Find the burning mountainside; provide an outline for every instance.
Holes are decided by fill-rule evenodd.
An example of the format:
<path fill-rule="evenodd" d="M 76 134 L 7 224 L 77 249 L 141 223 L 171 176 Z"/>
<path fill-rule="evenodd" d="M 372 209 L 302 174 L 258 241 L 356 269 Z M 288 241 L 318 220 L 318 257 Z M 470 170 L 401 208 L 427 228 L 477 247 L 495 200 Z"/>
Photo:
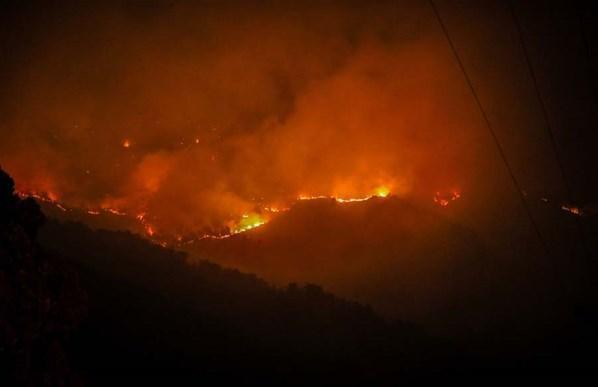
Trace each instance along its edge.
<path fill-rule="evenodd" d="M 578 4 L 527 4 L 516 2 L 383 0 L 319 1 L 239 0 L 211 1 L 93 1 L 11 2 L 0 7 L 0 168 L 11 175 L 7 241 L 11 247 L 35 204 L 33 200 L 18 200 L 12 193 L 37 199 L 59 238 L 55 246 L 75 253 L 83 271 L 89 271 L 87 252 L 97 260 L 98 276 L 111 272 L 98 292 L 106 302 L 106 312 L 126 324 L 132 310 L 109 293 L 126 276 L 133 280 L 120 290 L 174 328 L 142 337 L 145 343 L 174 335 L 183 342 L 205 327 L 160 311 L 176 306 L 185 310 L 199 303 L 193 293 L 216 288 L 212 302 L 226 314 L 234 297 L 244 314 L 253 313 L 251 287 L 229 299 L 217 297 L 228 288 L 220 274 L 199 284 L 191 274 L 183 284 L 177 281 L 185 267 L 170 272 L 162 257 L 175 256 L 185 264 L 210 261 L 261 277 L 274 287 L 290 285 L 290 299 L 297 297 L 296 283 L 314 283 L 304 295 L 308 300 L 319 286 L 340 296 L 369 305 L 386 318 L 412 321 L 440 332 L 459 332 L 467 336 L 461 348 L 478 347 L 484 353 L 486 338 L 508 341 L 527 335 L 530 343 L 552 344 L 562 354 L 575 352 L 566 335 L 556 331 L 596 326 L 598 204 L 597 99 L 593 50 L 594 14 Z M 300 331 L 312 330 L 310 308 L 325 312 L 331 305 L 322 297 L 287 320 L 277 320 L 278 311 L 288 314 L 279 297 L 268 298 L 267 309 L 277 310 L 269 323 L 243 334 L 244 319 L 230 316 L 212 326 L 238 332 L 242 347 L 249 339 L 270 356 L 286 361 L 283 353 L 259 345 L 264 337 L 279 345 L 270 327 L 285 327 L 299 316 L 305 319 Z M 319 368 L 333 367 L 327 361 L 317 362 L 294 344 L 304 341 L 299 331 L 295 341 L 279 344 Z M 142 290 L 134 280 L 149 274 L 157 280 Z M 178 303 L 168 288 L 184 287 L 185 303 Z M 117 267 L 115 251 L 132 256 L 129 264 Z M 141 247 L 131 253 L 119 241 L 126 240 Z M 344 348 L 331 348 L 330 357 L 343 357 Z M 231 343 L 214 341 L 226 354 Z M 146 263 L 145 252 L 161 258 Z M 331 344 L 314 336 L 317 346 Z M 395 352 L 382 352 L 392 363 Z M 6 262 L 19 258 L 10 250 Z M 186 355 L 173 346 L 177 359 Z M 92 240 L 100 234 L 107 244 Z M 245 347 L 242 356 L 256 352 Z M 76 235 L 89 239 L 79 244 Z"/>
<path fill-rule="evenodd" d="M 409 4 L 379 4 L 360 11 L 350 6 L 309 5 L 289 19 L 284 7 L 249 11 L 221 5 L 207 11 L 198 4 L 177 4 L 156 14 L 172 22 L 167 26 L 148 15 L 136 17 L 135 10 L 107 7 L 92 14 L 82 12 L 78 21 L 61 19 L 41 32 L 37 44 L 5 87 L 18 103 L 1 121 L 0 163 L 14 176 L 22 192 L 51 192 L 65 208 L 84 208 L 97 213 L 111 208 L 134 217 L 143 213 L 148 233 L 229 235 L 267 221 L 275 210 L 291 206 L 297 198 L 323 195 L 341 200 L 364 200 L 372 196 L 396 195 L 429 201 L 430 193 L 455 181 L 467 180 L 478 149 L 470 146 L 480 136 L 476 117 L 465 113 L 471 106 L 462 96 L 463 89 L 434 27 L 420 24 L 427 12 Z M 64 40 L 46 31 L 64 31 L 76 27 L 82 30 Z"/>
<path fill-rule="evenodd" d="M 372 305 L 387 316 L 405 318 L 438 327 L 435 322 L 441 320 L 443 327 L 482 323 L 477 318 L 490 315 L 481 298 L 493 298 L 497 289 L 492 290 L 494 278 L 486 277 L 484 251 L 477 237 L 469 230 L 449 221 L 442 216 L 460 208 L 444 202 L 457 204 L 461 194 L 450 190 L 444 195 L 436 194 L 427 210 L 392 194 L 388 188 L 378 187 L 369 195 L 351 198 L 320 195 L 302 195 L 290 203 L 257 207 L 255 211 L 242 214 L 219 231 L 200 233 L 169 233 L 156 226 L 158 219 L 146 213 L 133 216 L 116 209 L 79 210 L 62 205 L 46 195 L 35 195 L 42 203 L 46 212 L 52 217 L 82 221 L 96 228 L 125 229 L 142 234 L 159 244 L 185 250 L 202 259 L 209 259 L 227 266 L 255 273 L 276 284 L 313 282 L 320 284 L 340 295 Z M 575 210 L 562 210 L 546 198 L 538 199 L 539 205 L 556 213 L 581 214 Z M 467 305 L 467 318 L 451 309 L 454 304 Z M 506 289 L 512 286 L 520 290 L 524 284 L 506 285 Z M 527 273 L 525 283 L 534 284 Z M 493 309 L 499 306 L 489 303 Z M 433 204 L 439 205 L 435 212 Z"/>
<path fill-rule="evenodd" d="M 431 212 L 415 207 L 394 196 L 385 197 L 373 196 L 368 198 L 349 200 L 340 200 L 328 197 L 299 200 L 287 211 L 260 228 L 224 240 L 204 239 L 181 247 L 197 256 L 257 274 L 275 283 L 304 282 L 317 283 L 346 297 L 370 304 L 387 315 L 431 324 L 440 318 L 445 323 L 463 319 L 444 308 L 458 300 L 462 304 L 475 305 L 483 290 L 476 294 L 469 293 L 470 286 L 482 289 L 486 280 L 481 271 L 482 251 L 474 234 L 445 220 Z M 471 318 L 475 319 L 476 307 L 471 306 Z"/>
<path fill-rule="evenodd" d="M 365 202 L 375 199 L 393 197 L 389 187 L 382 185 L 372 190 L 372 194 L 360 197 L 340 197 L 321 195 L 300 195 L 295 199 L 282 205 L 262 205 L 256 204 L 253 211 L 236 215 L 222 225 L 213 229 L 197 232 L 190 229 L 177 232 L 164 227 L 157 217 L 144 211 L 136 215 L 128 213 L 120 209 L 107 207 L 82 209 L 70 206 L 61 202 L 55 194 L 49 193 L 31 192 L 27 193 L 18 191 L 19 197 L 33 197 L 41 204 L 46 212 L 52 217 L 63 220 L 81 221 L 95 228 L 102 228 L 114 230 L 126 230 L 143 235 L 149 239 L 163 246 L 178 247 L 183 247 L 205 239 L 225 239 L 254 229 L 263 226 L 302 202 L 315 201 L 332 201 L 338 205 Z M 566 204 L 555 207 L 549 199 L 542 197 L 537 201 L 549 205 L 550 210 L 557 208 L 571 215 L 582 216 L 596 213 L 589 207 L 584 209 Z M 433 198 L 433 203 L 442 208 L 448 207 L 451 203 L 461 198 L 461 193 L 455 190 L 436 193 Z"/>
<path fill-rule="evenodd" d="M 475 20 L 486 33 L 459 33 L 458 50 L 469 53 L 463 58 L 497 136 L 490 136 L 438 24 L 430 19 L 431 10 L 418 3 L 378 2 L 362 7 L 313 3 L 299 8 L 207 6 L 204 3 L 178 3 L 144 13 L 129 5 L 107 5 L 93 11 L 73 4 L 73 18 L 64 18 L 65 11 L 21 18 L 36 45 L 14 42 L 15 66 L 0 74 L 11 74 L 0 100 L 0 162 L 14 177 L 23 193 L 35 195 L 60 219 L 82 220 L 94 227 L 133 230 L 162 245 L 193 248 L 254 243 L 256 235 L 277 235 L 292 247 L 307 224 L 319 232 L 301 243 L 313 243 L 332 257 L 329 270 L 302 267 L 304 256 L 291 252 L 286 270 L 282 244 L 242 250 L 234 265 L 248 269 L 262 258 L 272 266 L 254 268 L 276 280 L 291 279 L 295 268 L 342 289 L 342 272 L 358 281 L 357 273 L 378 262 L 378 277 L 387 277 L 386 271 L 402 269 L 400 281 L 416 282 L 405 273 L 422 269 L 412 256 L 399 268 L 387 264 L 400 254 L 414 253 L 424 265 L 442 264 L 472 257 L 470 243 L 461 243 L 468 233 L 452 233 L 444 218 L 473 230 L 498 256 L 538 255 L 537 235 L 530 236 L 530 225 L 494 141 L 498 137 L 520 185 L 551 200 L 536 212 L 557 208 L 560 215 L 584 216 L 592 213 L 588 206 L 565 204 L 547 144 L 530 127 L 541 128 L 525 108 L 535 102 L 513 68 L 518 58 L 471 65 L 472 58 L 496 58 L 494 47 L 513 47 L 503 28 L 493 30 L 496 12 L 483 10 Z M 558 216 L 545 228 L 559 236 L 550 240 L 565 249 L 560 230 L 568 226 Z M 328 203 L 310 215 L 300 209 Z M 412 245 L 412 251 L 404 252 L 397 240 Z M 435 261 L 424 254 L 438 254 L 447 259 Z M 308 248 L 302 245 L 288 248 L 298 253 Z M 529 251 L 519 248 L 520 241 L 528 242 Z M 25 27 L 18 27 L 11 34 L 18 37 Z M 255 260 L 241 258 L 243 254 L 256 254 Z"/>
<path fill-rule="evenodd" d="M 20 192 L 47 192 L 47 197 L 65 208 L 87 209 L 89 216 L 99 216 L 110 209 L 134 218 L 153 239 L 163 234 L 225 237 L 263 224 L 298 198 L 325 196 L 350 201 L 391 194 L 425 205 L 432 198 L 439 207 L 456 207 L 462 191 L 469 202 L 461 220 L 492 237 L 496 213 L 519 206 L 510 180 L 455 60 L 427 4 L 409 2 L 317 3 L 256 7 L 245 4 L 213 4 L 177 2 L 141 9 L 126 2 L 93 7 L 70 2 L 41 12 L 35 7 L 16 7 L 6 14 L 7 36 L 19 36 L 26 28 L 28 39 L 8 39 L 6 51 L 15 57 L 0 64 L 4 92 L 0 97 L 0 164 L 17 179 Z M 519 56 L 505 55 L 506 47 L 516 50 L 510 37 L 497 23 L 497 11 L 476 5 L 476 17 L 459 24 L 457 48 L 465 53 L 463 65 L 490 114 L 489 118 L 522 186 L 563 198 L 548 143 L 539 140 L 542 126 L 526 107 L 538 103 L 514 67 L 522 65 Z M 584 210 L 568 206 L 564 210 L 579 216 Z M 445 190 L 459 183 L 459 191 Z M 589 190 L 584 201 L 593 200 Z"/>
<path fill-rule="evenodd" d="M 95 227 L 101 227 L 111 229 L 124 229 L 139 233 L 163 245 L 176 245 L 192 243 L 197 240 L 208 239 L 224 239 L 250 230 L 265 224 L 278 214 L 288 211 L 291 207 L 256 206 L 256 211 L 239 215 L 236 220 L 230 220 L 220 232 L 214 231 L 201 234 L 195 234 L 187 230 L 186 237 L 161 228 L 155 218 L 145 212 L 140 213 L 134 216 L 118 209 L 108 207 L 84 210 L 66 206 L 59 201 L 57 196 L 53 194 L 32 192 L 28 193 L 18 192 L 20 197 L 32 197 L 39 201 L 51 215 L 59 219 L 82 221 Z M 341 198 L 325 196 L 311 196 L 301 195 L 295 201 L 303 201 L 323 199 L 329 199 L 341 204 L 346 203 L 362 202 L 377 197 L 383 198 L 390 194 L 390 190 L 385 185 L 375 189 L 373 194 L 368 196 L 355 198 Z M 111 221 L 105 222 L 110 215 L 116 217 Z M 120 217 L 127 220 L 125 222 L 119 221 Z M 98 222 L 95 218 L 104 220 Z M 137 222 L 132 222 L 133 218 Z"/>
<path fill-rule="evenodd" d="M 456 200 L 460 198 L 462 194 L 458 191 L 452 191 L 448 193 L 446 193 L 436 192 L 435 196 L 434 197 L 434 202 L 439 205 L 439 206 L 444 207 L 448 206 L 451 202 Z"/>

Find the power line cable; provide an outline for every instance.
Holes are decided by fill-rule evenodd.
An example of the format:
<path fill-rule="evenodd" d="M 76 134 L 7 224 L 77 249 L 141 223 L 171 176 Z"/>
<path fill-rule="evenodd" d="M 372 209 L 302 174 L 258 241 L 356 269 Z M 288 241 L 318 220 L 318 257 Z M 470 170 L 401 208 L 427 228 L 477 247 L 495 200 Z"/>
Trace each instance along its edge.
<path fill-rule="evenodd" d="M 549 116 L 547 107 L 540 91 L 538 80 L 532 64 L 524 37 L 522 28 L 519 19 L 516 14 L 512 0 L 509 0 L 508 3 L 511 16 L 517 32 L 521 48 L 534 89 L 536 97 L 538 101 L 544 122 L 544 128 L 547 136 L 551 144 L 553 154 L 558 166 L 565 189 L 567 200 L 573 204 L 573 194 L 570 181 L 567 177 L 566 170 L 563 163 L 561 153 L 557 144 L 552 125 Z M 585 256 L 589 259 L 590 254 L 585 237 L 583 227 L 579 218 L 576 216 L 575 221 L 579 238 Z"/>
<path fill-rule="evenodd" d="M 431 6 L 439 24 L 447 40 L 453 54 L 470 90 L 487 128 L 490 133 L 500 157 L 506 168 L 520 199 L 521 203 L 533 229 L 539 240 L 546 254 L 549 255 L 549 249 L 543 237 L 527 203 L 521 186 L 515 175 L 513 170 L 506 156 L 506 154 L 496 134 L 476 91 L 472 81 L 468 74 L 457 50 L 451 38 L 447 28 L 433 0 L 428 0 Z"/>
<path fill-rule="evenodd" d="M 595 77 L 593 69 L 593 57 L 591 48 L 589 40 L 584 21 L 584 14 L 583 9 L 578 9 L 577 13 L 581 36 L 584 49 L 585 56 L 587 67 L 590 89 L 593 99 L 592 99 L 595 106 L 598 101 L 598 94 L 596 90 L 596 86 Z"/>

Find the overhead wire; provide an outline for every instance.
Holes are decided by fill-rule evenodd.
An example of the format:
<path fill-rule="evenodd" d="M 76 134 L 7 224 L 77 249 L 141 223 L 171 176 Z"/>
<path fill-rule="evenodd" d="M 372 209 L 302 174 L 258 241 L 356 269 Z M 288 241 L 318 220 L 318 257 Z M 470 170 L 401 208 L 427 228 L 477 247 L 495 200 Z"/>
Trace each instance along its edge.
<path fill-rule="evenodd" d="M 508 160 L 504 149 L 493 127 L 483 106 L 476 90 L 450 35 L 442 17 L 436 5 L 433 0 L 428 0 L 444 35 L 448 43 L 459 68 L 463 75 L 477 106 L 483 120 L 493 140 L 500 158 L 504 164 L 510 178 L 517 193 L 525 213 L 545 253 L 550 256 L 548 246 L 544 238 L 525 198 L 524 191 L 513 170 L 512 166 Z"/>
<path fill-rule="evenodd" d="M 554 132 L 549 115 L 547 106 L 540 90 L 538 79 L 535 72 L 524 37 L 522 26 L 516 13 L 512 0 L 508 0 L 508 5 L 511 17 L 517 33 L 522 52 L 533 86 L 536 98 L 540 107 L 541 114 L 544 122 L 544 130 L 548 138 L 551 145 L 553 155 L 558 166 L 562 181 L 565 188 L 566 198 L 569 203 L 574 203 L 573 192 L 570 181 L 567 176 L 562 157 Z M 590 259 L 590 253 L 581 221 L 579 217 L 575 217 L 575 222 L 581 246 L 586 259 Z"/>

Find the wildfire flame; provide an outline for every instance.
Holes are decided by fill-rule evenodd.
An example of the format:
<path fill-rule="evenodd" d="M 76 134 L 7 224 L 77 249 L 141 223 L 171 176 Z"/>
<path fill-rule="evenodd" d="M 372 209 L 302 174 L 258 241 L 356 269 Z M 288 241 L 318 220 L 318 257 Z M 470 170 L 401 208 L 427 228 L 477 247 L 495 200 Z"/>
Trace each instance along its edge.
<path fill-rule="evenodd" d="M 103 208 L 105 211 L 113 214 L 119 216 L 126 216 L 127 214 L 118 210 L 111 208 Z"/>
<path fill-rule="evenodd" d="M 386 186 L 379 186 L 381 187 L 377 187 L 375 191 L 375 196 L 380 197 L 387 197 L 390 193 L 390 188 Z"/>
<path fill-rule="evenodd" d="M 442 193 L 439 191 L 437 191 L 433 199 L 435 203 L 442 207 L 446 207 L 452 202 L 459 199 L 461 197 L 461 193 L 460 192 L 455 190 L 448 193 Z"/>
<path fill-rule="evenodd" d="M 270 216 L 256 212 L 242 214 L 240 219 L 236 221 L 232 221 L 228 223 L 229 233 L 215 234 L 207 233 L 196 239 L 222 239 L 254 229 L 265 224 L 270 220 Z M 340 197 L 321 195 L 299 195 L 296 200 L 300 201 L 324 199 L 329 199 L 341 204 L 346 203 L 366 201 L 376 197 L 383 198 L 390 195 L 390 189 L 386 186 L 379 186 L 373 190 L 373 194 L 361 197 Z M 21 197 L 32 197 L 40 201 L 47 202 L 52 204 L 63 211 L 71 211 L 59 202 L 57 195 L 50 193 L 28 192 L 19 192 L 16 193 Z M 85 211 L 88 215 L 97 216 L 105 213 L 120 216 L 130 216 L 127 212 L 104 205 L 99 208 L 90 208 Z M 141 212 L 133 217 L 139 222 L 146 234 L 151 238 L 157 237 L 157 232 L 155 227 L 149 223 L 146 212 Z M 274 214 L 288 211 L 290 207 L 265 206 L 261 210 L 266 213 Z M 129 147 L 131 144 L 129 140 L 125 140 L 122 147 Z M 180 243 L 183 238 L 179 235 L 176 239 Z M 155 241 L 164 246 L 164 241 Z"/>
<path fill-rule="evenodd" d="M 154 229 L 150 225 L 146 225 L 145 228 L 146 233 L 150 236 L 150 237 L 154 235 L 155 233 Z"/>
<path fill-rule="evenodd" d="M 243 214 L 240 222 L 239 222 L 231 228 L 231 234 L 236 234 L 250 230 L 265 224 L 268 221 L 260 215 L 256 213 L 249 214 Z"/>
<path fill-rule="evenodd" d="M 583 214 L 582 210 L 579 207 L 567 205 L 563 205 L 562 204 L 561 209 L 571 214 L 578 216 L 582 216 Z"/>
<path fill-rule="evenodd" d="M 63 211 L 68 211 L 68 209 L 63 206 L 59 201 L 59 199 L 57 195 L 51 192 L 28 192 L 16 191 L 16 194 L 21 198 L 25 198 L 30 197 L 42 202 L 46 202 L 54 205 L 58 208 Z"/>
<path fill-rule="evenodd" d="M 290 209 L 287 207 L 280 208 L 278 207 L 273 207 L 269 206 L 271 207 L 264 207 L 264 210 L 268 212 L 275 213 L 288 211 Z"/>
<path fill-rule="evenodd" d="M 381 198 L 387 197 L 390 193 L 390 189 L 386 186 L 381 186 L 374 189 L 374 193 L 370 195 L 361 197 L 354 197 L 350 198 L 330 196 L 321 195 L 317 196 L 300 195 L 296 200 L 302 201 L 311 200 L 326 199 L 330 199 L 334 200 L 338 203 L 342 203 L 359 202 L 366 201 L 376 197 Z"/>

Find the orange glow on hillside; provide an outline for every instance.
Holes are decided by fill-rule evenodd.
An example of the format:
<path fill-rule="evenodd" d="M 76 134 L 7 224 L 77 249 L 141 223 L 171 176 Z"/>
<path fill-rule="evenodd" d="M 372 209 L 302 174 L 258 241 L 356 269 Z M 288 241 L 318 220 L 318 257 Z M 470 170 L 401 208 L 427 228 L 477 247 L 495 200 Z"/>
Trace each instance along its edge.
<path fill-rule="evenodd" d="M 438 191 L 435 194 L 433 199 L 435 203 L 442 207 L 446 207 L 452 202 L 457 200 L 461 197 L 461 193 L 455 190 L 448 193 L 442 193 Z"/>
<path fill-rule="evenodd" d="M 579 216 L 583 215 L 583 214 L 582 210 L 579 207 L 567 205 L 563 205 L 562 204 L 561 209 L 569 213 L 574 215 Z"/>
<path fill-rule="evenodd" d="M 146 225 L 146 229 L 145 227 L 146 232 L 150 237 L 154 235 L 155 233 L 154 229 L 150 225 Z"/>
<path fill-rule="evenodd" d="M 379 186 L 381 187 L 377 187 L 375 191 L 375 196 L 382 197 L 387 197 L 390 193 L 390 188 L 386 186 Z"/>
<path fill-rule="evenodd" d="M 369 200 L 376 197 L 380 198 L 384 198 L 390 196 L 390 189 L 386 186 L 380 186 L 375 189 L 373 194 L 365 196 L 359 197 L 341 197 L 337 196 L 315 195 L 312 196 L 303 194 L 298 196 L 297 200 L 300 201 L 312 200 L 325 199 L 329 199 L 334 200 L 338 203 L 343 203 L 360 202 Z"/>

